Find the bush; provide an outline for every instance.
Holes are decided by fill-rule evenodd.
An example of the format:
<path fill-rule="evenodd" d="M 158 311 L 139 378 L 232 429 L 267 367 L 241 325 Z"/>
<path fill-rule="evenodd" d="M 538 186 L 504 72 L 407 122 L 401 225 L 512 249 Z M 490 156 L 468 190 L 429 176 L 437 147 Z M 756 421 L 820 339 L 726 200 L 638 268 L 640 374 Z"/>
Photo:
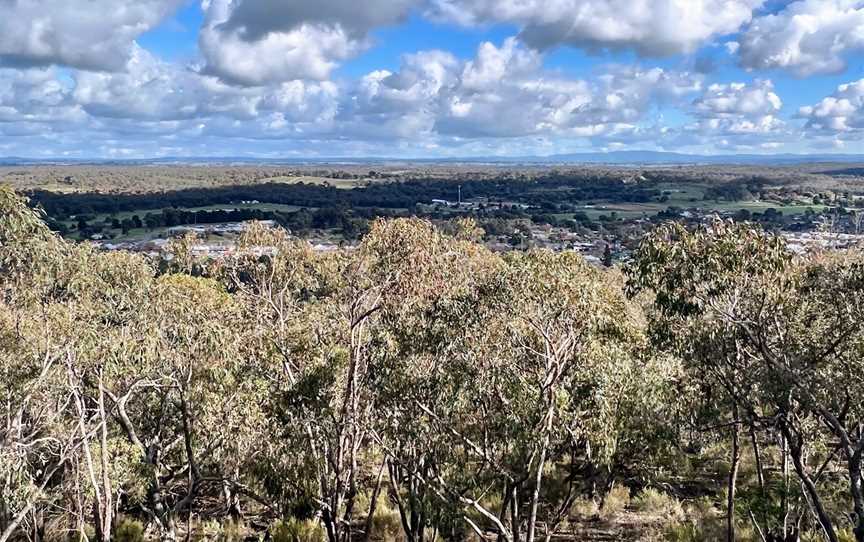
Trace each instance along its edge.
<path fill-rule="evenodd" d="M 606 518 L 614 517 L 624 511 L 630 503 L 630 491 L 626 486 L 620 485 L 614 485 L 606 496 L 599 512 L 600 516 Z"/>
<path fill-rule="evenodd" d="M 216 539 L 222 542 L 239 542 L 243 541 L 248 533 L 248 531 L 245 525 L 239 522 L 232 521 L 228 521 L 223 524 L 220 527 L 219 533 Z"/>
<path fill-rule="evenodd" d="M 144 535 L 145 529 L 143 524 L 138 521 L 124 518 L 117 526 L 114 533 L 114 540 L 117 542 L 143 542 L 145 539 Z"/>
<path fill-rule="evenodd" d="M 326 538 L 324 530 L 318 521 L 310 520 L 299 520 L 295 518 L 291 518 L 286 521 L 278 521 L 271 527 L 270 532 L 273 542 L 323 542 Z"/>
<path fill-rule="evenodd" d="M 680 502 L 674 497 L 653 488 L 647 488 L 638 494 L 633 503 L 637 511 L 646 514 L 660 516 L 667 519 L 680 521 L 684 519 L 685 515 Z"/>
<path fill-rule="evenodd" d="M 371 540 L 386 542 L 397 542 L 403 540 L 403 536 L 400 516 L 397 511 L 389 510 L 384 511 L 377 511 L 373 519 L 372 525 Z"/>
<path fill-rule="evenodd" d="M 599 513 L 599 509 L 597 503 L 592 499 L 579 498 L 574 501 L 570 509 L 570 516 L 585 518 L 593 517 Z"/>

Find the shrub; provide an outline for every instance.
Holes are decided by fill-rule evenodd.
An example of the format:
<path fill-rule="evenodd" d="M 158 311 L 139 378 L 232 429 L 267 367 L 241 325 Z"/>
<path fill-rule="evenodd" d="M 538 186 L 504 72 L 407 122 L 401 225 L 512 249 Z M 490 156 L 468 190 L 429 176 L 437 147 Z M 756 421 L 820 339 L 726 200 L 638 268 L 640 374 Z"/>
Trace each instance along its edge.
<path fill-rule="evenodd" d="M 217 539 L 222 542 L 242 542 L 246 537 L 247 531 L 246 526 L 239 522 L 231 521 L 226 521 L 221 527 Z"/>
<path fill-rule="evenodd" d="M 574 501 L 570 509 L 570 515 L 576 517 L 589 518 L 599 514 L 599 509 L 597 503 L 592 499 L 579 498 Z"/>
<path fill-rule="evenodd" d="M 326 538 L 324 530 L 320 523 L 314 520 L 299 520 L 294 517 L 284 521 L 278 521 L 271 527 L 270 532 L 273 542 L 323 542 Z"/>
<path fill-rule="evenodd" d="M 683 520 L 685 516 L 681 503 L 674 497 L 653 488 L 647 488 L 638 494 L 633 503 L 637 511 L 646 514 L 659 516 L 673 520 Z"/>
<path fill-rule="evenodd" d="M 382 511 L 377 511 L 373 518 L 372 527 L 372 535 L 371 539 L 386 542 L 397 542 L 403 540 L 401 521 L 398 511 L 384 510 Z"/>
<path fill-rule="evenodd" d="M 630 502 L 630 491 L 626 486 L 620 485 L 614 485 L 606 496 L 599 512 L 601 517 L 608 518 L 616 516 L 626 509 Z"/>
<path fill-rule="evenodd" d="M 124 518 L 120 521 L 115 530 L 113 537 L 116 542 L 143 542 L 145 539 L 144 535 L 145 529 L 143 524 L 138 521 Z"/>

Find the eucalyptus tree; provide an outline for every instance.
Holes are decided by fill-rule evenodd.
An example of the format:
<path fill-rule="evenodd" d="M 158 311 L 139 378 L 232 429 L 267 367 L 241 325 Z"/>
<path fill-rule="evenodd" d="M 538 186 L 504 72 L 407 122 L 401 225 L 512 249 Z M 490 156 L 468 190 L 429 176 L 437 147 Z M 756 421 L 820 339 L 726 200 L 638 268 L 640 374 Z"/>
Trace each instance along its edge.
<path fill-rule="evenodd" d="M 41 530 L 46 515 L 62 498 L 58 491 L 62 477 L 76 458 L 81 447 L 96 431 L 90 423 L 82 434 L 69 415 L 69 397 L 64 360 L 65 351 L 57 325 L 65 323 L 53 306 L 37 311 L 22 306 L 19 298 L 10 304 L 5 300 L 0 303 L 0 384 L 2 391 L 3 425 L 0 429 L 0 540 L 7 541 L 26 525 L 35 533 Z M 83 517 L 84 509 L 79 509 L 79 517 Z"/>
<path fill-rule="evenodd" d="M 17 479 L 19 508 L 12 518 L 5 509 L 3 541 L 10 536 L 30 512 L 37 532 L 44 519 L 45 510 L 38 507 L 38 502 L 51 502 L 64 497 L 70 484 L 74 486 L 74 501 L 65 507 L 58 503 L 51 511 L 74 510 L 76 528 L 83 533 L 86 511 L 91 505 L 99 540 L 110 540 L 115 509 L 113 483 L 109 465 L 109 417 L 103 390 L 106 362 L 89 339 L 116 327 L 116 318 L 136 304 L 118 293 L 136 281 L 137 258 L 125 255 L 101 255 L 88 246 L 67 243 L 48 231 L 36 212 L 28 208 L 25 201 L 5 189 L 0 189 L 0 258 L 2 262 L 3 351 L 6 388 L 6 425 L 2 441 L 5 494 Z M 78 482 L 83 468 L 88 475 L 85 485 Z M 4 508 L 13 501 L 3 495 Z"/>
<path fill-rule="evenodd" d="M 241 308 L 248 333 L 245 339 L 251 362 L 246 372 L 246 382 L 254 384 L 261 409 L 261 418 L 255 430 L 259 436 L 255 465 L 247 471 L 255 472 L 246 490 L 260 492 L 258 499 L 279 515 L 302 514 L 306 501 L 313 500 L 317 509 L 321 507 L 320 486 L 316 465 L 325 458 L 309 453 L 314 437 L 312 421 L 295 410 L 294 391 L 299 390 L 305 373 L 314 369 L 315 360 L 306 355 L 311 343 L 307 321 L 314 312 L 313 307 L 334 291 L 329 262 L 312 251 L 308 243 L 292 239 L 284 229 L 267 227 L 259 223 L 252 223 L 239 239 L 236 252 L 212 264 L 208 273 L 220 280 L 234 297 Z"/>
<path fill-rule="evenodd" d="M 784 281 L 784 272 L 791 263 L 791 256 L 780 239 L 745 226 L 717 221 L 707 228 L 690 233 L 678 223 L 659 228 L 644 239 L 634 256 L 629 272 L 632 292 L 647 289 L 654 293 L 652 335 L 658 345 L 670 348 L 689 362 L 695 381 L 710 379 L 710 384 L 704 385 L 705 398 L 714 401 L 707 411 L 720 407 L 721 419 L 713 421 L 712 426 L 729 427 L 731 435 L 731 464 L 727 495 L 727 530 L 729 541 L 735 538 L 735 492 L 740 453 L 740 424 L 743 417 L 751 427 L 756 424 L 761 412 L 755 390 L 759 380 L 759 368 L 753 366 L 754 360 L 746 355 L 742 332 L 727 316 L 738 307 L 746 296 L 764 294 L 763 279 Z"/>
<path fill-rule="evenodd" d="M 488 524 L 503 540 L 537 539 L 539 518 L 545 519 L 547 540 L 579 493 L 572 490 L 561 503 L 543 503 L 543 478 L 550 466 L 589 438 L 598 449 L 611 442 L 602 435 L 610 426 L 597 422 L 599 404 L 595 398 L 613 389 L 601 390 L 604 374 L 638 349 L 626 346 L 639 337 L 638 325 L 620 289 L 602 272 L 589 266 L 578 255 L 538 252 L 502 257 L 452 241 L 446 242 L 430 233 L 402 259 L 415 263 L 403 272 L 413 278 L 399 297 L 398 309 L 384 314 L 395 319 L 389 336 L 397 347 L 382 379 L 393 385 L 391 415 L 385 448 L 409 484 L 408 497 L 425 496 L 416 488 L 432 489 L 432 495 L 450 504 L 479 535 Z M 491 509 L 484 503 L 490 494 L 500 497 L 499 509 Z M 640 372 L 633 363 L 634 377 Z"/>
<path fill-rule="evenodd" d="M 860 352 L 864 322 L 860 317 L 864 295 L 861 255 L 794 257 L 782 240 L 748 225 L 719 222 L 692 232 L 678 225 L 662 228 L 646 239 L 637 253 L 631 271 L 632 286 L 655 292 L 655 335 L 680 353 L 691 365 L 694 379 L 709 377 L 723 391 L 730 410 L 722 422 L 733 428 L 733 459 L 737 459 L 737 426 L 742 423 L 776 430 L 782 433 L 808 501 L 827 540 L 837 540 L 835 521 L 826 508 L 817 485 L 835 455 L 827 452 L 823 465 L 815 470 L 807 463 L 807 450 L 825 446 L 830 438 L 839 440 L 836 452 L 846 460 L 855 539 L 863 538 L 861 489 L 861 419 L 854 396 L 860 393 Z M 729 490 L 729 534 L 734 537 L 734 467 Z M 782 522 L 782 536 L 797 536 Z"/>
<path fill-rule="evenodd" d="M 92 522 L 99 540 L 110 540 L 118 511 L 129 508 L 145 510 L 163 540 L 175 538 L 178 514 L 192 511 L 195 500 L 209 484 L 244 488 L 237 475 L 240 462 L 254 441 L 260 402 L 242 377 L 251 358 L 238 305 L 216 281 L 181 275 L 156 276 L 156 270 L 145 258 L 127 253 L 102 253 L 84 244 L 70 244 L 55 237 L 20 197 L 0 189 L 0 255 L 2 259 L 0 314 L 0 355 L 2 359 L 4 424 L 0 446 L 2 541 L 16 534 L 24 523 L 39 524 L 47 511 L 59 519 L 71 515 L 70 528 L 83 534 L 92 509 Z"/>
<path fill-rule="evenodd" d="M 397 221 L 391 224 L 378 223 L 356 251 L 321 255 L 313 254 L 310 249 L 290 240 L 279 230 L 268 232 L 254 228 L 242 241 L 238 260 L 228 263 L 223 275 L 242 298 L 249 312 L 259 314 L 255 319 L 264 366 L 275 368 L 268 383 L 280 400 L 273 410 L 274 418 L 286 437 L 303 442 L 307 464 L 287 468 L 311 473 L 316 485 L 313 497 L 331 542 L 351 539 L 361 472 L 361 453 L 368 442 L 375 390 L 370 387 L 371 363 L 376 344 L 376 328 L 383 305 L 392 301 L 402 279 L 383 260 L 390 257 L 398 258 L 398 250 L 385 256 L 374 247 L 392 230 L 404 224 Z M 299 435 L 293 428 L 302 428 Z"/>
<path fill-rule="evenodd" d="M 100 427 L 89 424 L 81 428 L 70 416 L 70 396 L 65 367 L 67 356 L 66 339 L 74 330 L 74 322 L 68 316 L 66 307 L 75 296 L 67 291 L 81 275 L 81 267 L 75 265 L 76 250 L 53 235 L 41 221 L 39 214 L 27 207 L 26 200 L 16 195 L 8 188 L 0 186 L 0 338 L 0 349 L 4 423 L 0 431 L 0 541 L 9 540 L 26 521 L 38 535 L 44 522 L 45 513 L 58 503 L 60 481 L 83 447 Z"/>
<path fill-rule="evenodd" d="M 379 227 L 370 248 L 376 252 L 376 273 L 391 273 L 398 278 L 394 284 L 394 294 L 384 298 L 377 328 L 379 347 L 374 350 L 374 385 L 377 390 L 375 407 L 378 413 L 371 432 L 386 458 L 388 496 L 398 510 L 405 538 L 412 542 L 435 539 L 439 536 L 452 540 L 462 537 L 463 529 L 457 524 L 471 517 L 463 512 L 466 504 L 474 511 L 479 503 L 465 501 L 460 494 L 461 487 L 445 482 L 447 476 L 464 471 L 460 455 L 452 453 L 452 428 L 443 432 L 439 420 L 449 419 L 459 401 L 461 375 L 449 362 L 454 353 L 465 347 L 466 330 L 478 328 L 482 321 L 478 304 L 485 301 L 487 282 L 499 273 L 503 265 L 502 260 L 472 240 L 480 233 L 472 220 L 458 223 L 454 236 L 446 236 L 424 221 L 412 221 Z"/>

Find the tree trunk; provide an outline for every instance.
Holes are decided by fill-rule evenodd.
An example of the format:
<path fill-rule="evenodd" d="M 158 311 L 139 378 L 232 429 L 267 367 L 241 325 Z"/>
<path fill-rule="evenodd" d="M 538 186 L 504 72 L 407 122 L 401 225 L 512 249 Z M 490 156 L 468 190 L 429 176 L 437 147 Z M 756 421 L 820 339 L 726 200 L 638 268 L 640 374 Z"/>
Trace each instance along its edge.
<path fill-rule="evenodd" d="M 549 432 L 551 431 L 552 417 L 551 412 L 547 413 L 548 419 L 545 434 L 541 446 L 534 483 L 532 494 L 530 512 L 527 531 L 526 542 L 535 542 L 536 521 L 543 474 L 548 446 L 549 446 Z"/>
<path fill-rule="evenodd" d="M 35 507 L 37 503 L 35 500 L 31 500 L 16 514 L 10 518 L 4 529 L 0 535 L 0 542 L 8 542 L 16 531 L 18 527 L 23 520 Z M 44 491 L 51 479 L 65 463 L 65 457 L 61 462 L 56 465 L 44 475 L 43 480 L 39 487 L 39 492 Z"/>
<path fill-rule="evenodd" d="M 731 462 L 727 490 L 727 542 L 734 542 L 736 537 L 735 526 L 735 499 L 737 479 L 740 461 L 740 447 L 739 424 L 735 423 L 732 427 L 732 439 Z M 735 408 L 734 416 L 737 420 L 737 408 Z"/>
<path fill-rule="evenodd" d="M 837 535 L 829 516 L 825 510 L 814 483 L 806 471 L 806 467 L 803 462 L 802 457 L 802 445 L 792 435 L 790 430 L 785 423 L 781 423 L 781 429 L 784 433 L 786 439 L 796 472 L 801 480 L 819 522 L 829 542 L 839 542 Z"/>
<path fill-rule="evenodd" d="M 370 539 L 374 517 L 377 507 L 377 503 L 379 496 L 386 464 L 386 460 L 381 464 L 375 485 L 371 496 L 370 505 L 366 518 L 363 536 L 363 541 L 368 542 Z"/>
<path fill-rule="evenodd" d="M 98 383 L 99 387 L 98 396 L 98 407 L 101 424 L 100 439 L 100 461 L 102 484 L 102 503 L 100 503 L 102 510 L 100 515 L 102 522 L 102 536 L 101 540 L 104 542 L 110 542 L 113 528 L 113 507 L 112 500 L 113 494 L 109 469 L 108 451 L 107 418 L 105 402 L 103 370 L 100 366 L 98 373 Z"/>
<path fill-rule="evenodd" d="M 784 434 L 781 433 L 780 437 L 781 442 L 782 465 L 781 469 L 783 481 L 783 490 L 781 506 L 783 514 L 783 521 L 782 530 L 783 538 L 786 539 L 788 530 L 789 506 L 788 500 L 789 484 L 789 462 L 788 443 Z"/>
<path fill-rule="evenodd" d="M 31 510 L 34 506 L 36 504 L 32 502 L 27 504 L 24 508 L 9 521 L 4 530 L 0 535 L 0 542 L 6 542 L 10 540 L 12 536 L 16 531 L 19 525 L 24 518 Z"/>
<path fill-rule="evenodd" d="M 513 542 L 520 542 L 521 536 L 521 529 L 520 508 L 518 494 L 519 488 L 518 484 L 513 484 L 511 490 L 511 529 Z"/>
<path fill-rule="evenodd" d="M 853 497 L 855 521 L 855 525 L 853 531 L 857 542 L 864 542 L 864 488 L 862 488 L 862 449 L 860 443 L 858 448 L 852 453 L 848 460 L 848 465 L 850 480 L 850 489 Z"/>
<path fill-rule="evenodd" d="M 752 422 L 749 426 L 749 430 L 756 468 L 757 480 L 759 487 L 764 499 L 766 497 L 765 492 L 766 490 L 764 468 L 761 456 L 761 449 L 756 431 Z"/>
<path fill-rule="evenodd" d="M 510 501 L 512 497 L 512 493 L 511 489 L 513 484 L 508 482 L 505 486 L 504 489 L 501 509 L 498 517 L 502 523 L 507 523 L 509 518 L 507 518 L 510 508 Z M 504 538 L 504 534 L 500 532 L 496 540 L 499 542 L 503 542 Z M 514 528 L 511 521 L 509 526 L 512 533 Z"/>

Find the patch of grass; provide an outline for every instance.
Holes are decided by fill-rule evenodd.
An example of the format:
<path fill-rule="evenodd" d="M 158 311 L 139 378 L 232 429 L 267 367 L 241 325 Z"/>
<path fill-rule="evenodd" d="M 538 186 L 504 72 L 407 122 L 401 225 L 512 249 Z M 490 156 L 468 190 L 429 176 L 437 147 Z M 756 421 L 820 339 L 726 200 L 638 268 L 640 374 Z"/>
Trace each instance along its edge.
<path fill-rule="evenodd" d="M 614 485 L 603 501 L 603 504 L 598 513 L 602 517 L 607 519 L 615 516 L 623 512 L 631 504 L 631 498 L 629 489 L 623 485 Z"/>
<path fill-rule="evenodd" d="M 115 542 L 143 542 L 145 539 L 145 526 L 140 522 L 135 520 L 123 518 L 118 524 L 113 535 Z"/>
<path fill-rule="evenodd" d="M 249 529 L 242 522 L 228 521 L 221 525 L 221 528 L 216 539 L 221 542 L 240 542 L 244 540 L 249 533 Z"/>
<path fill-rule="evenodd" d="M 365 178 L 357 179 L 341 179 L 325 177 L 307 176 L 278 176 L 263 179 L 258 182 L 265 183 L 296 184 L 302 183 L 312 185 L 328 185 L 340 189 L 350 189 L 359 186 L 367 185 L 371 180 Z"/>
<path fill-rule="evenodd" d="M 639 493 L 633 501 L 633 505 L 636 510 L 644 514 L 662 517 L 672 520 L 683 520 L 685 517 L 684 510 L 679 500 L 672 496 L 653 488 L 646 488 Z"/>
<path fill-rule="evenodd" d="M 579 518 L 591 518 L 599 513 L 599 507 L 596 501 L 592 499 L 579 498 L 574 501 L 570 509 L 570 515 Z"/>
<path fill-rule="evenodd" d="M 376 511 L 372 524 L 371 540 L 386 542 L 400 542 L 404 539 L 399 512 L 387 509 Z"/>
<path fill-rule="evenodd" d="M 319 522 L 315 520 L 299 520 L 295 518 L 291 518 L 283 521 L 277 521 L 270 529 L 270 535 L 273 542 L 322 542 L 327 539 L 323 528 Z"/>

